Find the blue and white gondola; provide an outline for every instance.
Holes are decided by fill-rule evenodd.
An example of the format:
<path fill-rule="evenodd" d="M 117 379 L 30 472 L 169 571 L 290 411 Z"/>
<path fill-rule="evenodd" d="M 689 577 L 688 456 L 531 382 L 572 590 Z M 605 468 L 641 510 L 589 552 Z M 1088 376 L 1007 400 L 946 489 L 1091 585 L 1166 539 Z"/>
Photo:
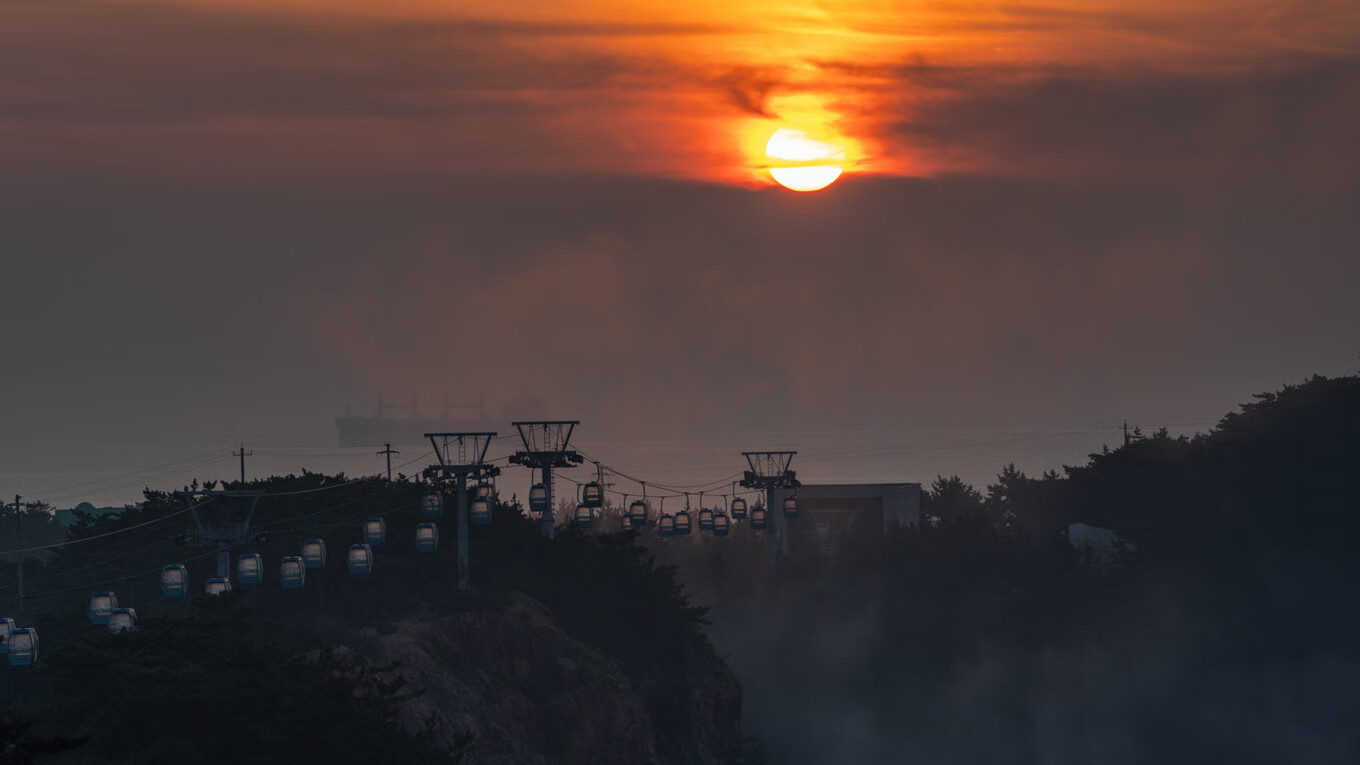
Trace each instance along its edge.
<path fill-rule="evenodd" d="M 163 567 L 160 577 L 160 586 L 163 597 L 183 597 L 188 594 L 189 578 L 186 567 L 180 564 L 170 564 Z"/>
<path fill-rule="evenodd" d="M 300 589 L 305 585 L 306 567 L 302 556 L 285 556 L 280 563 L 280 586 L 285 589 Z"/>
<path fill-rule="evenodd" d="M 238 556 L 237 569 L 237 579 L 242 584 L 251 585 L 263 583 L 263 561 L 261 555 L 257 553 L 246 553 Z"/>
<path fill-rule="evenodd" d="M 355 575 L 366 575 L 372 573 L 374 558 L 372 548 L 366 544 L 354 544 L 349 549 L 347 559 L 347 565 L 349 573 Z"/>

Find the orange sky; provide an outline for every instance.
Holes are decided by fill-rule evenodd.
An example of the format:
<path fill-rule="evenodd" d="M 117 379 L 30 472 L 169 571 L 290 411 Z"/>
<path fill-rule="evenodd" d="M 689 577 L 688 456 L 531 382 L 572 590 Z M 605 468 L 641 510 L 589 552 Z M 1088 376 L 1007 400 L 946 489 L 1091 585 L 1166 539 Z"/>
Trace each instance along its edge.
<path fill-rule="evenodd" d="M 110 162 L 109 154 L 184 167 L 258 165 L 324 168 L 338 162 L 380 170 L 546 173 L 581 171 L 670 176 L 740 184 L 769 182 L 762 169 L 764 140 L 780 125 L 830 132 L 844 140 L 851 172 L 889 173 L 1079 171 L 1088 158 L 1033 161 L 952 133 L 986 129 L 986 125 L 936 126 L 926 142 L 916 127 L 922 116 L 1060 78 L 1125 82 L 1150 77 L 1215 77 L 1290 65 L 1302 57 L 1348 57 L 1360 50 L 1360 6 L 1350 2 L 1111 0 L 1107 2 L 893 2 L 888 0 L 612 2 L 359 2 L 182 0 L 155 4 L 100 1 L 87 3 L 3 4 L 0 45 L 38 76 L 0 81 L 0 100 L 26 107 L 22 125 L 0 119 L 1 149 L 58 152 L 64 144 L 89 149 L 92 162 Z"/>
<path fill-rule="evenodd" d="M 198 444 L 237 445 L 285 429 L 305 444 L 329 438 L 333 416 L 388 395 L 538 395 L 557 414 L 622 434 L 861 426 L 893 437 L 922 428 L 1067 429 L 1128 420 L 1145 426 L 1217 416 L 1248 395 L 1315 372 L 1351 372 L 1360 342 L 1359 265 L 1360 6 L 1353 0 L 1059 0 L 1055 2 L 666 2 L 255 0 L 0 0 L 0 246 L 10 298 L 0 303 L 7 362 L 20 373 L 0 378 L 0 398 L 24 402 L 0 434 L 0 448 L 27 455 L 36 439 L 93 441 L 121 453 L 130 437 L 173 440 L 193 426 Z M 782 126 L 842 138 L 852 167 L 827 191 L 796 195 L 766 188 L 764 142 Z M 945 453 L 879 477 L 927 479 L 940 470 L 986 478 L 999 455 L 960 465 Z M 1014 455 L 1027 470 L 1057 467 L 1083 455 L 1054 451 Z"/>

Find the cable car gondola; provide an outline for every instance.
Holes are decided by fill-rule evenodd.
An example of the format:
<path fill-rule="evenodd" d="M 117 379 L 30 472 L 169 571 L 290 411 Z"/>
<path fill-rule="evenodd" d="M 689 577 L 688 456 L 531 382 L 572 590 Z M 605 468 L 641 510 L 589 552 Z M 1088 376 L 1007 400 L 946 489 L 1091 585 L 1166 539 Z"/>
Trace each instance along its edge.
<path fill-rule="evenodd" d="M 714 527 L 714 512 L 710 509 L 701 507 L 698 513 L 698 527 L 700 531 L 712 531 Z"/>
<path fill-rule="evenodd" d="M 490 526 L 492 517 L 491 514 L 491 501 L 486 498 L 479 497 L 471 502 L 469 512 L 469 521 L 472 526 Z"/>
<path fill-rule="evenodd" d="M 349 573 L 357 575 L 366 575 L 372 572 L 374 557 L 371 547 L 366 544 L 356 544 L 349 547 L 347 562 Z"/>
<path fill-rule="evenodd" d="M 33 628 L 20 628 L 10 631 L 7 641 L 9 662 L 11 666 L 26 666 L 34 664 L 37 660 L 39 651 L 39 641 L 37 631 Z"/>
<path fill-rule="evenodd" d="M 303 558 L 299 556 L 284 556 L 280 564 L 280 583 L 282 588 L 289 589 L 300 589 L 305 585 L 306 568 Z"/>
<path fill-rule="evenodd" d="M 798 513 L 798 504 L 796 498 L 793 496 L 788 496 L 783 501 L 783 512 L 786 518 L 796 518 Z"/>
<path fill-rule="evenodd" d="M 529 508 L 531 512 L 538 513 L 546 512 L 548 508 L 547 490 L 545 484 L 539 483 L 532 486 L 529 493 Z"/>
<path fill-rule="evenodd" d="M 730 529 L 730 519 L 726 513 L 718 512 L 713 515 L 711 530 L 714 536 L 723 537 L 728 536 Z"/>
<path fill-rule="evenodd" d="M 643 500 L 637 500 L 630 504 L 628 515 L 633 527 L 642 528 L 647 524 L 648 509 L 647 503 Z"/>
<path fill-rule="evenodd" d="M 439 538 L 437 526 L 433 523 L 421 523 L 416 527 L 415 538 L 417 552 L 433 552 L 437 551 Z"/>
<path fill-rule="evenodd" d="M 260 584 L 263 580 L 263 561 L 261 555 L 257 553 L 246 553 L 239 556 L 237 568 L 238 580 L 241 584 Z"/>
<path fill-rule="evenodd" d="M 320 569 L 325 567 L 327 559 L 327 552 L 325 540 L 318 538 L 310 538 L 303 541 L 301 545 L 301 556 L 306 568 L 313 569 Z"/>
<path fill-rule="evenodd" d="M 171 564 L 163 567 L 160 578 L 160 583 L 162 595 L 168 597 L 182 597 L 187 595 L 189 580 L 187 569 L 181 564 Z"/>
<path fill-rule="evenodd" d="M 603 506 L 603 486 L 598 482 L 593 481 L 585 484 L 582 488 L 582 504 L 591 509 L 599 508 Z"/>
<path fill-rule="evenodd" d="M 441 492 L 434 490 L 429 490 L 424 493 L 421 502 L 421 516 L 423 520 L 430 521 L 439 520 L 442 515 L 444 503 L 444 499 Z"/>
<path fill-rule="evenodd" d="M 669 515 L 662 515 L 658 521 L 658 529 L 659 535 L 663 538 L 668 538 L 674 536 L 676 526 L 674 517 Z"/>
<path fill-rule="evenodd" d="M 119 608 L 113 610 L 108 623 L 108 631 L 111 633 L 117 633 L 133 631 L 136 629 L 136 625 L 137 617 L 135 609 L 129 608 Z"/>
<path fill-rule="evenodd" d="M 91 624 L 96 625 L 107 625 L 113 610 L 118 607 L 116 593 L 106 591 L 93 593 L 90 598 L 88 611 Z"/>
<path fill-rule="evenodd" d="M 223 577 L 212 577 L 205 582 L 204 591 L 207 596 L 219 596 L 231 592 L 232 586 L 229 578 Z"/>
<path fill-rule="evenodd" d="M 17 629 L 16 624 L 12 618 L 0 618 L 0 655 L 8 653 L 8 638 L 11 633 Z"/>
<path fill-rule="evenodd" d="M 384 544 L 387 530 L 385 519 L 380 517 L 373 517 L 364 519 L 362 528 L 364 541 L 367 545 L 374 546 Z"/>
<path fill-rule="evenodd" d="M 734 520 L 744 520 L 747 516 L 747 504 L 745 499 L 739 497 L 733 499 L 731 503 L 731 518 Z"/>
<path fill-rule="evenodd" d="M 676 536 L 686 536 L 691 534 L 692 528 L 692 520 L 688 510 L 682 510 L 674 515 L 674 532 Z"/>
<path fill-rule="evenodd" d="M 584 529 L 590 529 L 593 522 L 593 513 L 590 507 L 583 503 L 577 505 L 574 515 L 574 521 L 577 528 Z"/>
<path fill-rule="evenodd" d="M 764 507 L 755 507 L 750 512 L 750 525 L 753 530 L 763 530 L 767 528 L 767 513 Z"/>

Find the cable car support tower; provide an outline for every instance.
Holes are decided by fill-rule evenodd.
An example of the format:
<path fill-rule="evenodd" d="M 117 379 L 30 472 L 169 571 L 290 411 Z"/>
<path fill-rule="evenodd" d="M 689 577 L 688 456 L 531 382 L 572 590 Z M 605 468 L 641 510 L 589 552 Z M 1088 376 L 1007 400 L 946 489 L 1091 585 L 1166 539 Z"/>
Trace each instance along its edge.
<path fill-rule="evenodd" d="M 229 553 L 231 544 L 242 544 L 252 541 L 250 530 L 251 521 L 264 491 L 259 489 L 245 490 L 209 490 L 180 491 L 176 493 L 185 499 L 194 524 L 193 543 L 203 546 L 215 546 L 217 551 L 216 562 L 217 577 L 225 579 L 230 577 Z M 249 508 L 242 519 L 239 506 L 229 503 L 214 509 L 210 516 L 201 510 L 211 501 L 229 497 L 249 498 Z"/>
<path fill-rule="evenodd" d="M 470 586 L 470 570 L 468 481 L 470 477 L 474 481 L 499 475 L 500 469 L 485 462 L 488 447 L 497 434 L 493 432 L 463 432 L 459 433 L 428 433 L 424 435 L 430 440 L 439 463 L 428 467 L 422 472 L 426 478 L 441 484 L 453 482 L 456 488 L 457 518 L 457 557 L 459 590 L 467 590 Z"/>
<path fill-rule="evenodd" d="M 768 451 L 764 452 L 743 452 L 750 470 L 745 471 L 740 485 L 747 488 L 764 490 L 766 516 L 772 524 L 773 533 L 767 536 L 768 561 L 772 566 L 781 555 L 787 555 L 789 551 L 788 519 L 784 512 L 775 510 L 775 489 L 797 488 L 801 485 L 796 478 L 796 472 L 789 468 L 796 451 Z"/>
<path fill-rule="evenodd" d="M 541 527 L 544 535 L 551 539 L 555 534 L 552 473 L 552 468 L 569 468 L 580 464 L 584 461 L 580 454 L 567 448 L 570 438 L 578 421 L 525 421 L 512 423 L 520 435 L 524 448 L 510 457 L 510 462 L 534 469 L 541 469 L 542 483 L 546 492 L 546 505 L 542 515 Z"/>

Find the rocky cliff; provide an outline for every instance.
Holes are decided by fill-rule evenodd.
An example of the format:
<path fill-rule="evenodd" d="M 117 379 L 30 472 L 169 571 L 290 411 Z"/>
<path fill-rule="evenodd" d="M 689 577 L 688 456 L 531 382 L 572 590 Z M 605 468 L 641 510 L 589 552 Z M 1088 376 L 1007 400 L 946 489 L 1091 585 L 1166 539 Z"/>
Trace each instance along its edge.
<path fill-rule="evenodd" d="M 731 672 L 706 643 L 676 656 L 671 663 L 629 673 L 621 663 L 568 635 L 540 603 L 519 594 L 502 611 L 480 610 L 437 614 L 427 611 L 404 618 L 385 634 L 369 628 L 363 652 L 378 664 L 392 665 L 412 695 L 403 705 L 397 717 L 408 731 L 433 738 L 441 750 L 461 755 L 465 763 L 568 763 L 625 764 L 670 763 L 739 763 L 741 692 Z"/>

